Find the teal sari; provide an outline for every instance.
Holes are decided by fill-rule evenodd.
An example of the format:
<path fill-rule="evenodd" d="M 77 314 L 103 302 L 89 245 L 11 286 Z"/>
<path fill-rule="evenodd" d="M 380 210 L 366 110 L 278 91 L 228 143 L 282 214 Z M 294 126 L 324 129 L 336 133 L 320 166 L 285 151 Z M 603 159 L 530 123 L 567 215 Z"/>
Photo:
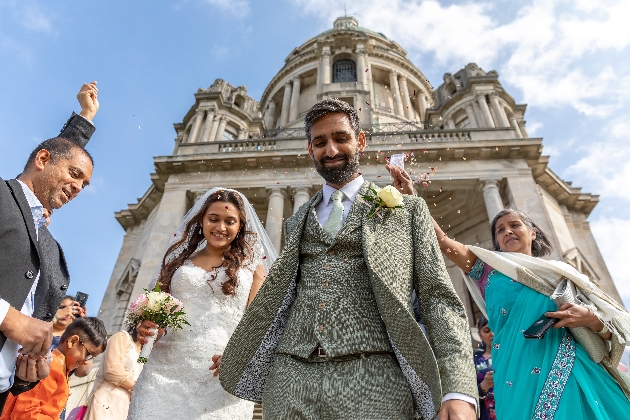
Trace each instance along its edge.
<path fill-rule="evenodd" d="M 515 281 L 486 265 L 479 259 L 468 276 L 479 283 L 482 294 L 485 288 L 485 300 L 489 327 L 494 333 L 492 356 L 494 372 L 494 388 L 497 420 L 555 419 L 580 420 L 611 420 L 630 419 L 630 403 L 618 385 L 602 366 L 593 362 L 584 350 L 573 338 L 567 328 L 551 329 L 542 340 L 524 338 L 522 332 L 534 323 L 545 312 L 557 310 L 554 302 L 546 296 Z"/>

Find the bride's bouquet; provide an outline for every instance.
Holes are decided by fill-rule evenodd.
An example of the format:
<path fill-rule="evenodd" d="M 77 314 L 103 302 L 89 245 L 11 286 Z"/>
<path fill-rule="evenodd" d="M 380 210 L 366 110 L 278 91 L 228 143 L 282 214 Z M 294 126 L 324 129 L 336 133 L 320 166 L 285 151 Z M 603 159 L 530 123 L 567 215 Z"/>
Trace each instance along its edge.
<path fill-rule="evenodd" d="M 148 320 L 157 324 L 159 328 L 170 328 L 173 330 L 183 329 L 183 325 L 190 325 L 186 319 L 186 314 L 183 310 L 183 306 L 181 302 L 168 293 L 162 292 L 158 283 L 152 292 L 144 288 L 145 293 L 141 294 L 137 299 L 130 304 L 129 308 L 126 312 L 126 324 L 130 326 L 136 326 L 144 320 Z M 152 329 L 155 335 L 147 337 L 148 343 L 144 344 L 138 359 L 138 363 L 146 363 L 155 341 L 157 337 L 157 329 Z"/>

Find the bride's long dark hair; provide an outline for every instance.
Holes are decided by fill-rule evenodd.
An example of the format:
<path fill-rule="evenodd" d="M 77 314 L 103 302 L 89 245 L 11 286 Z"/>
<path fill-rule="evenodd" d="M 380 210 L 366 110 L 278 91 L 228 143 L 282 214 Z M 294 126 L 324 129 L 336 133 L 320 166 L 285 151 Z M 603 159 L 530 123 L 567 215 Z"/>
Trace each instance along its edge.
<path fill-rule="evenodd" d="M 255 232 L 246 231 L 247 218 L 243 201 L 237 192 L 225 190 L 218 190 L 209 196 L 200 210 L 186 225 L 182 238 L 169 247 L 163 259 L 158 282 L 162 291 L 170 293 L 172 277 L 177 269 L 196 251 L 198 246 L 205 238 L 203 232 L 203 219 L 208 208 L 215 202 L 231 203 L 237 208 L 241 225 L 237 234 L 224 254 L 224 263 L 227 279 L 221 286 L 222 292 L 226 295 L 235 295 L 238 284 L 237 271 L 245 261 L 253 257 L 253 250 L 246 239 L 246 235 L 256 235 Z M 188 242 L 186 247 L 174 259 L 167 263 L 167 256 L 186 242 Z"/>

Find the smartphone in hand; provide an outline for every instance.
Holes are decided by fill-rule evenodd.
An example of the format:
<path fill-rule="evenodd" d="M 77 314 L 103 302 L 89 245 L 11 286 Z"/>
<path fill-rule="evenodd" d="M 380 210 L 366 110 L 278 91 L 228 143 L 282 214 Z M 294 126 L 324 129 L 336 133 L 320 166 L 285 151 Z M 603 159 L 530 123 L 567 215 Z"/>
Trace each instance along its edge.
<path fill-rule="evenodd" d="M 77 292 L 76 296 L 75 297 L 75 301 L 78 302 L 80 307 L 85 308 L 87 300 L 89 295 L 85 293 L 81 292 Z"/>
<path fill-rule="evenodd" d="M 534 323 L 523 332 L 524 337 L 528 339 L 540 339 L 544 338 L 545 334 L 561 319 L 557 318 L 550 318 L 543 314 L 542 316 L 537 319 Z"/>

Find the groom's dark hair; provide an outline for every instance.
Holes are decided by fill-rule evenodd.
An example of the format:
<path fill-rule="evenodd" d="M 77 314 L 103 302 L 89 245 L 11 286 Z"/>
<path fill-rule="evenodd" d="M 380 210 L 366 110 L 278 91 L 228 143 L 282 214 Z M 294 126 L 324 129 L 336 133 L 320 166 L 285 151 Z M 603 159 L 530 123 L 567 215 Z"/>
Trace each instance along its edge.
<path fill-rule="evenodd" d="M 359 118 L 355 109 L 347 103 L 337 98 L 329 98 L 316 103 L 307 113 L 304 120 L 307 140 L 311 142 L 311 128 L 316 121 L 332 113 L 345 113 L 348 117 L 352 128 L 355 133 L 355 136 L 358 137 L 360 130 L 360 123 Z"/>

